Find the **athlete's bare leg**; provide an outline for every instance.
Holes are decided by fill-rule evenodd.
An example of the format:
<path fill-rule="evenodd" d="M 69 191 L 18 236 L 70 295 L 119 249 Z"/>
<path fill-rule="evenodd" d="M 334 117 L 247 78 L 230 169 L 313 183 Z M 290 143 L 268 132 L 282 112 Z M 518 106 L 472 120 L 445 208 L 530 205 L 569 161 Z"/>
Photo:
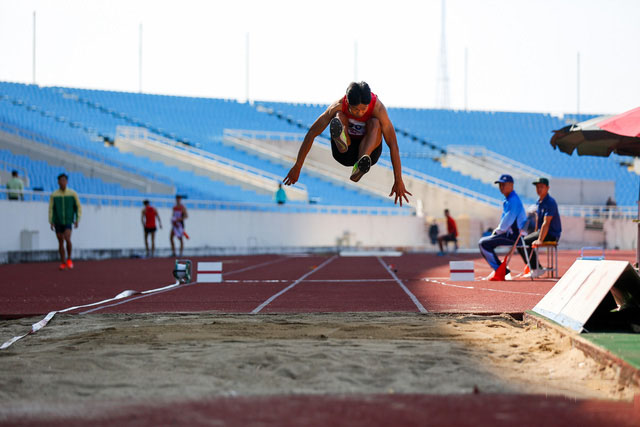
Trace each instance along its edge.
<path fill-rule="evenodd" d="M 170 241 L 172 253 L 172 256 L 176 257 L 175 248 L 174 237 L 174 233 L 172 229 L 170 232 Z"/>
<path fill-rule="evenodd" d="M 63 234 L 64 239 L 66 243 L 67 255 L 67 260 L 71 260 L 72 246 L 71 237 L 72 231 L 71 229 L 67 229 Z"/>
<path fill-rule="evenodd" d="M 373 151 L 382 143 L 382 131 L 379 120 L 376 118 L 372 118 L 367 121 L 366 126 L 366 132 L 364 137 L 359 147 L 359 154 L 358 158 L 361 158 L 365 154 L 370 156 Z"/>
<path fill-rule="evenodd" d="M 149 255 L 149 248 L 148 239 L 149 233 L 145 228 L 144 233 L 144 238 L 146 253 L 147 258 Z"/>
<path fill-rule="evenodd" d="M 63 265 L 66 261 L 65 250 L 64 242 L 65 242 L 64 234 L 62 233 L 56 233 L 56 236 L 59 244 L 59 248 L 58 249 L 61 262 Z"/>
<path fill-rule="evenodd" d="M 155 247 L 155 232 L 151 232 L 151 257 L 154 257 Z"/>

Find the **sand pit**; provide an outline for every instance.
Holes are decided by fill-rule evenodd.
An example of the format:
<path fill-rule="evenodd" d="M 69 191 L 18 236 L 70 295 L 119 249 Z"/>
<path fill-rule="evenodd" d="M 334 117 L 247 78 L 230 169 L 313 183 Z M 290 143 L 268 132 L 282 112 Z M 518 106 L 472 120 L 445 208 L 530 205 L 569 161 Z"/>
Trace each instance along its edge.
<path fill-rule="evenodd" d="M 29 336 L 0 353 L 0 413 L 37 412 L 38 408 L 76 406 L 86 401 L 184 399 L 223 396 L 307 393 L 333 394 L 356 393 L 412 393 L 435 394 L 489 393 L 533 393 L 588 398 L 631 400 L 638 389 L 618 384 L 616 370 L 599 365 L 554 332 L 530 326 L 506 316 L 433 315 L 348 313 L 342 314 L 244 315 L 199 313 L 192 314 L 96 315 L 61 315 L 36 335 Z M 0 322 L 1 340 L 27 331 L 38 318 Z"/>

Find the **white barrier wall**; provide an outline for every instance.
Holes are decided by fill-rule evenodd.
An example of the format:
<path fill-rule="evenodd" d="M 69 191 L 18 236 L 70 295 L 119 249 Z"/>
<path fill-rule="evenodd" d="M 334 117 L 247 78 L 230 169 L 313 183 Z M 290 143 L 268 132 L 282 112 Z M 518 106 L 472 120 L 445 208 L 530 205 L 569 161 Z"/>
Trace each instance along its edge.
<path fill-rule="evenodd" d="M 415 216 L 399 216 L 263 212 L 190 209 L 185 228 L 191 239 L 185 241 L 185 247 L 221 247 L 248 248 L 271 247 L 326 247 L 337 246 L 338 238 L 347 246 L 419 246 L 425 244 L 423 219 Z M 84 205 L 79 228 L 73 230 L 72 241 L 75 249 L 127 249 L 144 248 L 141 220 L 142 207 L 125 207 Z M 0 201 L 0 252 L 27 250 L 53 250 L 58 248 L 57 240 L 48 223 L 48 204 L 41 202 L 18 202 Z M 156 232 L 156 249 L 169 248 L 170 209 L 158 209 L 164 228 Z"/>

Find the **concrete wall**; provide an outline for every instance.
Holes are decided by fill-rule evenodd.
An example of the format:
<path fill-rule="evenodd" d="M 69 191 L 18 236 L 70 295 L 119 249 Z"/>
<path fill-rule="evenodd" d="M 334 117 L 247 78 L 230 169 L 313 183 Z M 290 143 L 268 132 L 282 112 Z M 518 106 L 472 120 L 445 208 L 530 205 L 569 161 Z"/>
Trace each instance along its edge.
<path fill-rule="evenodd" d="M 335 214 L 261 212 L 221 210 L 206 210 L 190 209 L 185 228 L 192 239 L 185 241 L 185 248 L 206 247 L 242 248 L 315 247 L 336 247 L 339 241 L 346 246 L 393 247 L 419 246 L 425 244 L 423 219 L 415 216 L 390 216 Z M 140 220 L 142 207 L 125 207 L 84 205 L 79 228 L 73 230 L 72 240 L 75 249 L 132 249 L 144 247 L 142 226 Z M 57 240 L 47 221 L 48 204 L 40 202 L 18 202 L 0 201 L 0 252 L 27 250 L 57 250 Z M 164 228 L 156 232 L 156 248 L 169 248 L 170 208 L 158 209 Z"/>
<path fill-rule="evenodd" d="M 550 194 L 555 198 L 558 203 L 566 205 L 605 205 L 608 197 L 615 197 L 615 181 L 602 181 L 582 179 L 562 178 L 551 178 L 550 185 Z"/>

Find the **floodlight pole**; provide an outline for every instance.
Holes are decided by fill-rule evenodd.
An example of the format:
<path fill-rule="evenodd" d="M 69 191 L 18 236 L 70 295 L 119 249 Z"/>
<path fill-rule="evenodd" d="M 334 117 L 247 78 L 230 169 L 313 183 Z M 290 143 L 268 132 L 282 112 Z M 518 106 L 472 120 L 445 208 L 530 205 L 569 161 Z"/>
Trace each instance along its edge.
<path fill-rule="evenodd" d="M 245 45 L 246 52 L 246 56 L 245 63 L 246 67 L 245 76 L 246 80 L 245 81 L 245 88 L 246 102 L 250 104 L 250 35 L 247 31 L 246 36 L 246 47 Z"/>
<path fill-rule="evenodd" d="M 36 82 L 36 11 L 33 11 L 33 33 L 32 54 L 32 82 L 35 86 Z"/>
<path fill-rule="evenodd" d="M 465 111 L 468 111 L 468 49 L 469 48 L 465 47 L 464 60 L 464 105 Z"/>
<path fill-rule="evenodd" d="M 358 81 L 358 44 L 357 40 L 355 41 L 354 42 L 354 81 Z"/>
<path fill-rule="evenodd" d="M 581 114 L 580 113 L 580 53 L 578 50 L 577 55 L 577 105 L 577 115 Z"/>
<path fill-rule="evenodd" d="M 143 25 L 141 22 L 139 25 L 139 93 L 142 93 L 142 68 L 143 48 Z"/>

